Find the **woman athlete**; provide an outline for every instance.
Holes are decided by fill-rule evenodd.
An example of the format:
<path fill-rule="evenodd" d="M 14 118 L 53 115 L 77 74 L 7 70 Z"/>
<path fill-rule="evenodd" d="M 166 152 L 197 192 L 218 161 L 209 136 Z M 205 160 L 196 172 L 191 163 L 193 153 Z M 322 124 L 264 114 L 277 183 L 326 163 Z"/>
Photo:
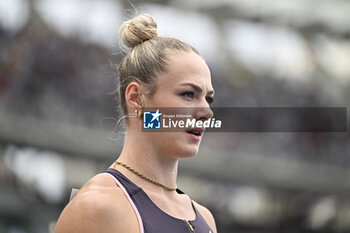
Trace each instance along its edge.
<path fill-rule="evenodd" d="M 146 107 L 165 107 L 201 109 L 195 112 L 195 120 L 204 121 L 214 116 L 209 106 L 213 99 L 214 92 L 211 82 L 211 76 L 207 64 L 194 48 L 186 43 L 174 38 L 160 37 L 157 33 L 157 25 L 153 17 L 148 14 L 141 14 L 123 23 L 119 32 L 120 40 L 128 50 L 119 67 L 119 99 L 124 117 L 127 125 L 123 148 L 119 157 L 105 172 L 98 174 L 85 183 L 78 193 L 69 203 L 62 212 L 56 225 L 55 233 L 178 233 L 186 232 L 205 233 L 217 233 L 214 219 L 210 211 L 205 207 L 190 199 L 190 197 L 177 188 L 176 183 L 179 159 L 191 157 L 197 154 L 203 133 L 200 128 L 196 134 L 187 131 L 181 132 L 142 132 L 142 109 Z"/>

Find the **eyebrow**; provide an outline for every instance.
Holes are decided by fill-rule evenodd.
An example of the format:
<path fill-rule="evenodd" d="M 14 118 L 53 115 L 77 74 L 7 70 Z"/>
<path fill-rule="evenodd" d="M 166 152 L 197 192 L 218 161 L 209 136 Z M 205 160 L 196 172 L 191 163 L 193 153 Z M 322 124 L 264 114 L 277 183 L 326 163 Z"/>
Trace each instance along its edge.
<path fill-rule="evenodd" d="M 192 83 L 183 83 L 179 85 L 183 86 L 187 85 L 190 86 L 194 89 L 199 92 L 203 92 L 202 88 Z M 206 93 L 208 94 L 213 94 L 215 93 L 214 90 L 211 90 Z"/>

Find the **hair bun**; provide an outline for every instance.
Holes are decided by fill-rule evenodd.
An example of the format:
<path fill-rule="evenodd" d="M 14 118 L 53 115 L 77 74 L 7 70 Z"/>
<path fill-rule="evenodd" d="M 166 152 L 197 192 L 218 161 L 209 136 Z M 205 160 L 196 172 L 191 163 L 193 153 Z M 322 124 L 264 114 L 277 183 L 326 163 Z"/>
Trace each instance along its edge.
<path fill-rule="evenodd" d="M 123 45 L 124 45 L 129 48 L 132 48 L 141 43 L 147 40 L 152 39 L 158 36 L 157 29 L 157 24 L 154 18 L 149 14 L 144 13 L 136 16 L 132 19 L 125 22 L 121 25 L 119 32 L 119 38 Z"/>

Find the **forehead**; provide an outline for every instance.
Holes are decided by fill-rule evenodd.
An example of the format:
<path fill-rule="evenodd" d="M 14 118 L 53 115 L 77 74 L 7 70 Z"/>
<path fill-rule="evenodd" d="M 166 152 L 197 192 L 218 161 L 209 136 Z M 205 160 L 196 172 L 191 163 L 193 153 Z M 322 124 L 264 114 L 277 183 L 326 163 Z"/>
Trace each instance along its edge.
<path fill-rule="evenodd" d="M 167 50 L 166 55 L 167 61 L 166 72 L 157 76 L 159 77 L 158 84 L 161 85 L 174 85 L 185 82 L 193 82 L 198 85 L 206 89 L 212 89 L 210 70 L 205 62 L 202 57 L 197 54 L 193 52 L 171 51 Z"/>

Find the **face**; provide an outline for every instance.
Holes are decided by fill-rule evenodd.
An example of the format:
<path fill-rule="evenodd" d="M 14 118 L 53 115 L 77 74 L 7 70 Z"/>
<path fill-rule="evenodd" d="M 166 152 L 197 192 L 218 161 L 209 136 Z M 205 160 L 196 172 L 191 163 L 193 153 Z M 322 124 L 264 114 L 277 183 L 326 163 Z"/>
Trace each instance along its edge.
<path fill-rule="evenodd" d="M 190 113 L 198 120 L 204 121 L 214 115 L 209 107 L 213 99 L 214 91 L 211 82 L 210 70 L 204 60 L 198 55 L 192 52 L 167 51 L 167 72 L 157 75 L 157 90 L 145 103 L 146 107 L 151 107 L 184 108 L 197 109 Z M 201 140 L 204 132 L 199 136 L 194 134 L 194 132 L 188 132 L 189 129 L 184 129 L 183 132 L 170 132 L 148 133 L 144 133 L 148 138 L 149 142 L 161 150 L 166 155 L 176 158 L 182 158 L 194 156 L 198 151 Z"/>

